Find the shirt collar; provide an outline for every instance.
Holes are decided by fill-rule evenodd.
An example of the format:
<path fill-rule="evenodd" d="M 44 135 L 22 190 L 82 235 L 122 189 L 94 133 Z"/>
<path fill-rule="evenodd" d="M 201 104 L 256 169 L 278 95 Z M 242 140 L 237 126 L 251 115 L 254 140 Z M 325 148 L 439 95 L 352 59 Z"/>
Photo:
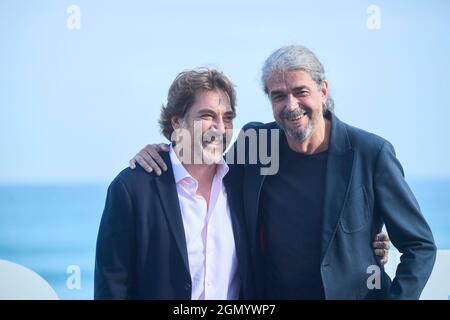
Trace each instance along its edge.
<path fill-rule="evenodd" d="M 190 178 L 195 180 L 188 172 L 184 167 L 181 162 L 178 158 L 173 148 L 172 144 L 171 143 L 170 148 L 169 155 L 172 166 L 175 181 L 177 184 L 181 181 L 186 178 Z"/>

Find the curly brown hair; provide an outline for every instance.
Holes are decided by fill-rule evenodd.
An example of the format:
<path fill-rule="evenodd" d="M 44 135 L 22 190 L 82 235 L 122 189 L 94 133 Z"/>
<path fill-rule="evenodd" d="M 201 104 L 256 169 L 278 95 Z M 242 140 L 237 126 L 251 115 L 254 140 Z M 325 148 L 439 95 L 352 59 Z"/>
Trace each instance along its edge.
<path fill-rule="evenodd" d="M 213 69 L 202 68 L 184 71 L 178 74 L 169 89 L 167 100 L 167 104 L 162 106 L 159 122 L 161 132 L 169 141 L 174 130 L 171 122 L 172 118 L 183 118 L 189 109 L 194 104 L 196 94 L 202 91 L 209 91 L 220 90 L 227 94 L 230 100 L 231 108 L 235 113 L 236 95 L 232 82 L 220 71 Z"/>

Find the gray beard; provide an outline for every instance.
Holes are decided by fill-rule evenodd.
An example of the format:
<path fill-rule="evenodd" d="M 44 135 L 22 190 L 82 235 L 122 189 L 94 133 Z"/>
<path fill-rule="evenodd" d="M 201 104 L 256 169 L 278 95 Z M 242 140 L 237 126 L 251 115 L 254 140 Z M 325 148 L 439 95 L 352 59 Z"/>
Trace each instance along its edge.
<path fill-rule="evenodd" d="M 286 128 L 285 131 L 287 135 L 291 138 L 300 142 L 302 142 L 310 137 L 313 131 L 314 127 L 315 126 L 311 123 L 313 122 L 308 122 L 308 124 L 306 130 L 300 132 L 300 131 L 289 129 L 291 128 Z"/>

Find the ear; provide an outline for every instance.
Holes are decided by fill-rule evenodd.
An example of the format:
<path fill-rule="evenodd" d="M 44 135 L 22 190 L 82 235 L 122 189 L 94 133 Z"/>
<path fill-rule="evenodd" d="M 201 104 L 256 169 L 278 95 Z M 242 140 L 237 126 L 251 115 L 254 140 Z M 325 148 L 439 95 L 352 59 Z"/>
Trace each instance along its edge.
<path fill-rule="evenodd" d="M 171 124 L 174 130 L 179 129 L 183 126 L 181 126 L 181 122 L 182 120 L 180 118 L 176 117 L 172 117 L 171 120 Z"/>
<path fill-rule="evenodd" d="M 322 103 L 325 103 L 327 101 L 328 97 L 328 82 L 327 80 L 323 80 L 321 85 L 320 92 L 321 90 Z"/>

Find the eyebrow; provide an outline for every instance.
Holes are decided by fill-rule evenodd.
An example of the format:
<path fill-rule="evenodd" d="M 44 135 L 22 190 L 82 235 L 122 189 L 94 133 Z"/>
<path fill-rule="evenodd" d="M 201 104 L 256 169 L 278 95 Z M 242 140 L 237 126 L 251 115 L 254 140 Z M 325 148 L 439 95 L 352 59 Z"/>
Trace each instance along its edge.
<path fill-rule="evenodd" d="M 214 113 L 215 115 L 215 111 L 211 109 L 207 108 L 203 108 L 199 110 L 198 109 L 198 113 Z"/>
<path fill-rule="evenodd" d="M 310 89 L 311 88 L 306 85 L 301 85 L 301 86 L 293 88 L 292 91 L 296 91 L 303 90 L 305 89 L 310 90 Z"/>
<path fill-rule="evenodd" d="M 216 112 L 214 110 L 206 108 L 205 108 L 198 110 L 198 114 L 211 114 L 216 115 Z M 234 118 L 236 115 L 237 114 L 233 111 L 231 110 L 226 112 L 223 114 L 228 115 L 232 115 Z"/>
<path fill-rule="evenodd" d="M 302 86 L 295 87 L 291 90 L 294 91 L 304 90 L 305 89 L 310 90 L 310 88 L 306 85 L 300 85 Z M 279 94 L 284 94 L 286 93 L 282 90 L 274 90 L 270 92 L 270 96 L 273 96 Z"/>

